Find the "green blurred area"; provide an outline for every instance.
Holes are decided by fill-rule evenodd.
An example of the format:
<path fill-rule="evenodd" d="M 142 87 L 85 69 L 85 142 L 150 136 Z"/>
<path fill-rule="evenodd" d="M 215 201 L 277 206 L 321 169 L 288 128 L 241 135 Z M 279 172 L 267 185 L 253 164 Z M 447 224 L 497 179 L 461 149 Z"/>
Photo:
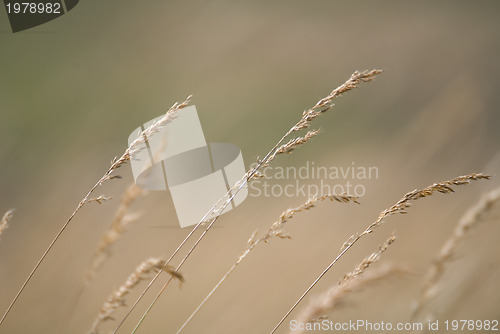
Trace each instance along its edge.
<path fill-rule="evenodd" d="M 499 151 L 500 65 L 500 3 L 496 1 L 379 1 L 375 2 L 359 1 L 82 1 L 72 11 L 51 22 L 23 32 L 11 34 L 5 10 L 0 10 L 0 213 L 15 206 L 19 218 L 0 240 L 0 265 L 16 273 L 11 278 L 2 267 L 1 279 L 6 279 L 12 288 L 2 294 L 2 309 L 42 248 L 85 193 L 105 171 L 110 160 L 126 148 L 128 135 L 139 125 L 158 116 L 174 103 L 192 94 L 208 142 L 229 142 L 240 146 L 247 166 L 265 154 L 303 112 L 348 78 L 353 71 L 378 68 L 385 72 L 375 80 L 338 99 L 334 109 L 313 124 L 323 130 L 322 135 L 290 156 L 277 161 L 281 165 L 302 165 L 307 160 L 345 166 L 354 161 L 360 164 L 380 166 L 381 176 L 370 193 L 376 204 L 392 202 L 383 195 L 392 190 L 398 193 L 468 172 L 500 172 L 499 160 L 493 160 Z M 99 231 L 91 231 L 89 254 L 108 220 L 104 218 Z M 34 241 L 30 252 L 20 246 L 26 238 Z M 122 172 L 128 182 L 131 174 L 127 165 Z M 2 257 L 6 251 L 14 253 L 12 261 Z M 93 305 L 86 315 L 90 320 L 97 307 Z M 120 184 L 109 189 L 119 197 Z M 101 216 L 88 213 L 85 217 L 90 221 Z M 158 214 L 154 223 L 160 223 L 165 219 Z M 114 211 L 106 208 L 108 217 Z"/>
<path fill-rule="evenodd" d="M 1 75 L 1 133 L 2 181 L 2 189 L 18 188 L 12 181 L 23 178 L 32 183 L 32 164 L 49 173 L 54 161 L 63 156 L 66 161 L 90 154 L 86 159 L 117 154 L 126 145 L 125 138 L 137 125 L 158 115 L 174 102 L 193 94 L 209 141 L 235 140 L 251 159 L 269 145 L 305 109 L 326 94 L 355 70 L 381 68 L 387 71 L 376 84 L 342 100 L 336 114 L 324 121 L 325 135 L 338 142 L 343 138 L 356 139 L 356 144 L 393 138 L 391 134 L 407 127 L 420 112 L 459 76 L 466 76 L 461 91 L 473 90 L 478 109 L 485 120 L 487 135 L 498 140 L 495 124 L 499 121 L 494 111 L 498 106 L 497 88 L 499 44 L 497 35 L 499 7 L 496 2 L 471 3 L 467 2 L 390 2 L 341 4 L 329 1 L 299 2 L 179 2 L 88 2 L 79 3 L 77 10 L 49 23 L 21 33 L 9 34 L 5 14 L 2 12 Z M 450 110 L 446 111 L 451 118 L 469 110 Z"/>

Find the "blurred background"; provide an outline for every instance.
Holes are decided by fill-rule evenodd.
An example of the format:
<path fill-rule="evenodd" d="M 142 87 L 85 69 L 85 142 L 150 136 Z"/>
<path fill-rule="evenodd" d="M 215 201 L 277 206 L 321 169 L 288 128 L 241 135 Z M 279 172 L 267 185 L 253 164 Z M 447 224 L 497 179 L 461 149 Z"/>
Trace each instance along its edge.
<path fill-rule="evenodd" d="M 500 59 L 500 5 L 495 1 L 380 1 L 376 2 L 294 1 L 81 1 L 72 11 L 55 20 L 29 30 L 12 34 L 5 11 L 0 9 L 0 214 L 15 207 L 13 222 L 0 238 L 0 307 L 2 314 L 38 259 L 74 208 L 109 166 L 110 160 L 124 152 L 129 134 L 141 124 L 160 115 L 174 103 L 192 94 L 208 142 L 228 142 L 240 146 L 247 167 L 265 154 L 302 114 L 356 71 L 375 68 L 385 70 L 376 80 L 340 97 L 332 110 L 315 120 L 312 128 L 321 128 L 323 133 L 290 155 L 278 157 L 274 166 L 304 166 L 308 161 L 320 166 L 377 166 L 379 178 L 361 181 L 366 190 L 359 206 L 326 202 L 290 221 L 285 230 L 294 238 L 257 246 L 186 328 L 185 333 L 268 333 L 298 297 L 332 259 L 349 236 L 362 230 L 408 191 L 471 172 L 500 173 L 499 147 Z M 179 228 L 169 191 L 153 192 L 138 199 L 130 209 L 143 215 L 115 245 L 102 270 L 84 291 L 70 319 L 66 315 L 102 234 L 107 230 L 125 189 L 134 181 L 128 164 L 117 172 L 124 178 L 108 182 L 94 194 L 114 197 L 104 204 L 91 203 L 82 209 L 41 266 L 0 329 L 0 333 L 87 333 L 103 301 L 142 261 L 151 256 L 168 257 L 191 230 Z M 394 231 L 399 239 L 384 255 L 382 262 L 401 263 L 412 268 L 412 274 L 367 288 L 329 316 L 332 320 L 409 321 L 412 303 L 419 295 L 427 269 L 465 211 L 479 200 L 481 194 L 500 185 L 497 177 L 458 188 L 455 194 L 434 196 L 415 203 L 406 216 L 392 217 L 379 231 L 360 241 L 322 280 L 310 295 L 324 291 L 380 245 Z M 250 197 L 239 207 L 221 217 L 180 271 L 187 279 L 181 290 L 174 284 L 168 288 L 138 332 L 143 333 L 174 333 L 245 248 L 247 239 L 257 229 L 262 232 L 287 208 L 301 205 L 307 198 L 299 197 Z M 498 212 L 490 214 L 460 249 L 460 258 L 449 268 L 441 291 L 426 310 L 440 319 L 500 319 Z M 123 326 L 123 333 L 131 330 L 152 298 L 150 293 Z M 127 299 L 130 306 L 144 286 L 144 282 Z M 115 328 L 116 320 L 102 325 L 103 333 Z M 114 317 L 121 320 L 124 307 Z M 287 332 L 287 321 L 279 332 Z"/>

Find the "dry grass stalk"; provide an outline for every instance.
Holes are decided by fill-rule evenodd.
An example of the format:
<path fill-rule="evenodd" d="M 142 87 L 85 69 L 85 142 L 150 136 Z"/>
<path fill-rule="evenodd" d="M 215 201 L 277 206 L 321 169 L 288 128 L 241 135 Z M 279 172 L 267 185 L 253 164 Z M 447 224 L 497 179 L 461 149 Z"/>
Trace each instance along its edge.
<path fill-rule="evenodd" d="M 87 284 L 91 281 L 110 253 L 110 248 L 116 241 L 120 239 L 129 226 L 137 220 L 139 215 L 128 212 L 130 207 L 135 200 L 146 193 L 146 192 L 134 183 L 131 183 L 121 198 L 119 206 L 113 218 L 109 229 L 105 232 L 100 241 L 94 255 L 89 268 L 86 274 L 85 282 L 83 283 Z"/>
<path fill-rule="evenodd" d="M 140 188 L 133 182 L 126 190 L 122 197 L 121 196 L 120 204 L 113 218 L 109 229 L 103 235 L 91 260 L 85 275 L 75 296 L 67 311 L 66 321 L 65 326 L 68 326 L 78 302 L 86 287 L 93 279 L 111 253 L 110 247 L 121 237 L 131 224 L 138 220 L 139 216 L 138 214 L 130 213 L 128 211 L 132 203 L 140 196 L 141 196 L 147 192 Z"/>
<path fill-rule="evenodd" d="M 281 229 L 286 222 L 293 217 L 296 213 L 305 211 L 315 207 L 316 204 L 325 200 L 336 201 L 336 202 L 345 203 L 353 202 L 359 205 L 358 198 L 353 196 L 347 195 L 339 195 L 327 194 L 320 196 L 314 196 L 309 199 L 304 203 L 298 207 L 286 210 L 282 213 L 277 221 L 275 221 L 263 235 L 257 239 L 253 238 L 250 238 L 247 243 L 248 245 L 247 249 L 250 250 L 256 245 L 261 242 L 267 243 L 269 239 L 273 237 L 286 238 L 290 238 L 290 236 L 286 235 Z"/>
<path fill-rule="evenodd" d="M 311 299 L 310 303 L 304 308 L 299 313 L 296 319 L 298 323 L 305 324 L 322 318 L 340 305 L 351 292 L 360 290 L 368 285 L 396 274 L 405 273 L 404 269 L 398 266 L 390 265 L 364 273 L 371 265 L 379 260 L 382 254 L 396 239 L 394 235 L 392 235 L 384 244 L 380 246 L 379 250 L 373 253 L 362 261 L 353 271 L 343 276 L 339 282 L 326 291 L 316 297 Z M 299 329 L 290 333 L 303 333 Z"/>
<path fill-rule="evenodd" d="M 182 283 L 184 279 L 182 275 L 169 266 L 165 266 L 165 261 L 159 258 L 149 258 L 138 266 L 133 273 L 131 273 L 123 285 L 113 292 L 103 304 L 98 315 L 92 325 L 90 332 L 92 334 L 97 334 L 99 326 L 104 322 L 108 320 L 113 320 L 112 315 L 118 308 L 126 305 L 126 295 L 130 293 L 140 282 L 146 279 L 147 275 L 153 272 L 159 272 L 163 270 L 170 274 L 173 277 L 177 279 Z"/>
<path fill-rule="evenodd" d="M 379 216 L 376 221 L 367 227 L 365 231 L 363 231 L 361 235 L 372 233 L 373 231 L 383 223 L 384 219 L 395 214 L 407 214 L 406 209 L 410 207 L 410 202 L 433 195 L 436 191 L 444 194 L 454 192 L 453 186 L 463 185 L 468 184 L 473 181 L 484 179 L 490 179 L 490 176 L 482 173 L 473 173 L 468 175 L 462 176 L 446 181 L 438 183 L 435 183 L 421 190 L 414 190 L 408 193 L 394 205 L 388 209 L 384 210 Z"/>
<path fill-rule="evenodd" d="M 247 171 L 243 177 L 220 199 L 214 205 L 196 225 L 175 250 L 167 261 L 169 263 L 190 238 L 200 225 L 207 225 L 204 231 L 181 261 L 177 267 L 179 269 L 211 228 L 224 210 L 243 187 L 253 178 L 260 177 L 259 170 L 262 166 L 267 166 L 278 155 L 284 153 L 289 153 L 296 147 L 305 143 L 312 137 L 317 134 L 317 131 L 308 132 L 305 137 L 297 138 L 293 141 L 289 142 L 289 147 L 285 149 L 286 144 L 282 147 L 284 140 L 293 132 L 309 127 L 311 121 L 321 114 L 327 111 L 333 107 L 333 99 L 343 93 L 355 88 L 361 83 L 373 80 L 376 75 L 383 72 L 379 70 L 370 70 L 372 71 L 354 72 L 346 82 L 334 90 L 327 96 L 314 105 L 311 109 L 304 111 L 300 120 L 286 132 L 276 144 L 266 155 L 263 159 L 258 161 L 257 165 Z M 133 305 L 113 333 L 116 333 L 122 324 L 138 303 L 160 275 L 156 275 L 151 281 Z M 140 325 L 153 305 L 168 285 L 170 281 L 169 279 L 165 284 L 141 319 L 136 328 Z M 216 216 L 209 221 L 205 219 L 214 212 Z"/>
<path fill-rule="evenodd" d="M 361 72 L 355 71 L 347 81 L 340 86 L 333 90 L 330 94 L 319 101 L 311 108 L 303 112 L 303 115 L 301 119 L 291 130 L 294 131 L 298 131 L 309 127 L 311 121 L 321 114 L 331 109 L 334 105 L 333 100 L 338 97 L 342 94 L 357 87 L 360 83 L 372 81 L 377 75 L 383 72 L 381 70 L 373 69 L 375 70 Z"/>
<path fill-rule="evenodd" d="M 186 98 L 186 100 L 180 104 L 176 102 L 161 118 L 154 122 L 147 128 L 143 131 L 139 131 L 137 139 L 132 142 L 121 157 L 117 159 L 115 157 L 115 162 L 119 161 L 124 159 L 128 161 L 131 157 L 133 159 L 135 154 L 146 147 L 142 144 L 146 142 L 151 136 L 160 131 L 170 122 L 177 117 L 177 112 L 182 109 L 188 106 L 190 102 L 191 95 Z"/>
<path fill-rule="evenodd" d="M 423 310 L 425 305 L 437 295 L 439 282 L 448 267 L 457 257 L 457 250 L 464 239 L 471 235 L 474 228 L 488 216 L 493 208 L 500 200 L 500 187 L 483 195 L 477 204 L 471 207 L 462 217 L 459 221 L 452 234 L 442 247 L 429 270 L 426 276 L 423 288 L 418 300 L 415 304 L 412 316 L 414 320 Z"/>
<path fill-rule="evenodd" d="M 290 236 L 284 233 L 281 229 L 286 222 L 294 217 L 296 213 L 303 212 L 315 207 L 318 203 L 328 199 L 333 202 L 347 203 L 351 202 L 359 204 L 357 201 L 357 197 L 345 195 L 337 195 L 328 194 L 320 196 L 315 196 L 307 200 L 306 202 L 295 208 L 288 209 L 281 214 L 278 220 L 273 223 L 259 238 L 256 239 L 257 231 L 254 232 L 247 242 L 247 247 L 232 266 L 224 275 L 185 322 L 178 331 L 179 334 L 193 318 L 220 286 L 235 269 L 260 242 L 268 243 L 272 237 L 276 237 L 284 239 L 291 238 Z"/>
<path fill-rule="evenodd" d="M 276 156 L 276 155 L 285 153 L 287 154 L 291 153 L 294 149 L 301 145 L 305 144 L 307 142 L 313 137 L 317 135 L 320 131 L 318 130 L 312 130 L 314 131 L 309 131 L 303 136 L 301 136 L 291 139 L 286 143 L 277 148 L 274 152 L 270 157 L 267 162 L 266 165 L 270 163 Z"/>
<path fill-rule="evenodd" d="M 8 210 L 3 216 L 0 222 L 0 237 L 3 233 L 8 227 L 11 220 L 12 219 L 14 210 L 12 209 L 10 210 Z"/>
<path fill-rule="evenodd" d="M 322 315 L 330 313 L 342 305 L 352 292 L 356 292 L 388 278 L 398 275 L 406 274 L 409 272 L 404 268 L 393 265 L 388 265 L 375 269 L 371 269 L 362 275 L 346 283 L 334 286 L 316 298 L 312 299 L 310 304 L 298 316 L 297 321 L 299 323 L 315 322 L 327 318 Z M 295 334 L 302 333 L 301 329 L 289 332 Z"/>
<path fill-rule="evenodd" d="M 95 202 L 99 203 L 97 204 L 102 204 L 107 201 L 112 199 L 111 197 L 103 196 L 105 195 L 101 195 L 95 198 L 90 198 L 86 200 L 86 203 Z"/>
<path fill-rule="evenodd" d="M 462 176 L 446 181 L 435 183 L 421 190 L 416 189 L 402 197 L 398 202 L 389 208 L 381 212 L 378 218 L 371 224 L 360 234 L 356 234 L 352 236 L 345 242 L 336 258 L 331 262 L 291 307 L 271 332 L 271 334 L 275 332 L 289 315 L 312 289 L 340 258 L 361 238 L 375 231 L 384 221 L 388 217 L 397 214 L 406 214 L 407 210 L 410 206 L 410 202 L 433 195 L 436 192 L 447 194 L 448 193 L 454 192 L 453 186 L 464 185 L 476 180 L 489 179 L 489 175 L 478 173 L 473 173 L 468 175 Z"/>
<path fill-rule="evenodd" d="M 334 90 L 327 96 L 319 101 L 311 108 L 303 112 L 301 119 L 285 133 L 277 143 L 266 155 L 263 159 L 259 159 L 257 165 L 252 168 L 215 204 L 191 231 L 181 243 L 166 262 L 168 264 L 194 233 L 202 224 L 207 225 L 204 231 L 196 241 L 176 268 L 177 271 L 180 268 L 214 224 L 224 210 L 243 187 L 252 179 L 258 176 L 259 169 L 263 166 L 267 166 L 279 154 L 292 152 L 281 147 L 284 141 L 292 132 L 301 130 L 309 127 L 311 121 L 321 114 L 327 111 L 333 107 L 333 100 L 343 93 L 355 88 L 361 83 L 373 80 L 376 75 L 383 72 L 379 70 L 370 70 L 372 71 L 354 72 L 348 80 L 340 86 Z M 115 334 L 122 324 L 154 282 L 158 276 L 157 274 L 151 281 L 143 292 L 132 306 L 129 311 L 122 320 L 114 332 Z M 171 279 L 169 279 L 157 295 L 141 318 L 134 331 L 139 327 L 149 311 L 154 305 L 156 301 L 168 285 Z M 309 140 L 304 137 L 290 144 L 289 148 L 294 148 L 304 143 Z M 213 213 L 217 215 L 207 224 L 206 218 Z M 309 133 L 309 138 L 318 133 L 314 131 Z M 281 148 L 282 152 L 276 153 Z M 227 198 L 224 202 L 223 198 Z"/>
<path fill-rule="evenodd" d="M 357 87 L 360 83 L 372 81 L 377 75 L 383 72 L 375 69 L 375 70 L 359 72 L 355 71 L 348 80 L 334 90 L 327 96 L 318 101 L 313 107 L 303 112 L 301 119 L 293 126 L 288 130 L 278 143 L 261 162 L 266 166 L 279 154 L 286 153 L 290 153 L 293 149 L 309 140 L 309 139 L 318 134 L 319 130 L 310 131 L 303 137 L 299 137 L 291 140 L 287 143 L 283 145 L 281 143 L 293 132 L 299 131 L 303 129 L 309 128 L 311 122 L 321 114 L 326 112 L 334 106 L 333 100 L 342 94 Z"/>
<path fill-rule="evenodd" d="M 77 213 L 84 205 L 88 203 L 94 191 L 105 182 L 118 177 L 112 175 L 114 171 L 130 160 L 131 155 L 135 154 L 140 148 L 140 144 L 144 143 L 145 139 L 157 132 L 173 119 L 178 111 L 184 108 L 189 104 L 190 96 L 182 103 L 175 103 L 165 114 L 161 119 L 155 122 L 141 133 L 139 137 L 129 145 L 122 155 L 118 158 L 113 159 L 112 164 L 104 174 L 88 192 L 78 204 L 76 208 L 63 225 L 52 241 L 42 255 L 18 291 L 0 320 L 0 325 L 2 324 L 6 317 L 33 275 L 61 235 Z"/>
<path fill-rule="evenodd" d="M 381 256 L 387 249 L 396 239 L 393 233 L 379 248 L 376 252 L 373 253 L 362 261 L 355 269 L 355 270 L 343 276 L 338 283 L 338 285 L 344 284 L 356 278 L 369 268 L 371 265 L 379 260 Z"/>

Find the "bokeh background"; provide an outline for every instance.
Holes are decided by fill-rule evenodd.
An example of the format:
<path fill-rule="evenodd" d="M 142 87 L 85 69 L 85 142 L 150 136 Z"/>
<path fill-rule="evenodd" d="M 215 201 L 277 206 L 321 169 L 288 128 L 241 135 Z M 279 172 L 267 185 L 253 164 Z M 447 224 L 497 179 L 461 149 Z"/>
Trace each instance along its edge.
<path fill-rule="evenodd" d="M 108 168 L 110 160 L 124 151 L 131 131 L 192 93 L 208 142 L 232 142 L 240 147 L 247 166 L 266 153 L 305 110 L 349 77 L 352 71 L 379 68 L 385 71 L 374 81 L 338 99 L 335 108 L 315 121 L 314 126 L 322 129 L 322 134 L 295 152 L 275 160 L 276 166 L 302 166 L 308 161 L 324 166 L 378 166 L 380 178 L 363 182 L 366 192 L 359 206 L 324 203 L 313 210 L 294 218 L 286 228 L 293 240 L 275 240 L 254 250 L 186 329 L 185 333 L 265 333 L 270 331 L 295 300 L 332 259 L 348 236 L 361 230 L 408 191 L 471 172 L 500 173 L 499 141 L 500 71 L 500 5 L 495 1 L 349 1 L 81 1 L 71 12 L 51 22 L 23 32 L 11 34 L 5 11 L 0 9 L 0 213 L 16 207 L 14 219 L 0 239 L 0 306 L 2 313 L 47 245 L 83 196 Z M 118 171 L 124 179 L 108 182 L 95 193 L 114 197 L 106 205 L 88 205 L 80 212 L 40 268 L 1 328 L 0 333 L 86 333 L 108 293 L 120 285 L 138 264 L 150 256 L 168 257 L 190 230 L 179 228 L 169 192 L 153 192 L 135 202 L 131 209 L 143 215 L 112 249 L 112 255 L 93 282 L 87 287 L 69 321 L 66 314 L 101 236 L 107 229 L 124 190 L 133 181 L 129 165 Z M 311 294 L 326 290 L 395 231 L 399 239 L 386 253 L 381 262 L 402 263 L 412 268 L 413 274 L 383 282 L 353 295 L 349 303 L 329 316 L 334 320 L 408 321 L 412 302 L 418 297 L 427 268 L 467 208 L 478 201 L 481 194 L 500 185 L 496 177 L 459 188 L 451 195 L 439 195 L 415 203 L 408 215 L 391 218 L 379 231 L 358 243 L 324 278 Z M 299 205 L 307 198 L 248 198 L 241 206 L 221 218 L 182 268 L 186 281 L 181 290 L 172 284 L 140 329 L 140 333 L 174 333 L 244 249 L 247 238 L 257 229 L 262 232 L 287 208 Z M 426 311 L 443 319 L 500 319 L 498 214 L 493 212 L 460 249 L 461 255 L 447 273 L 440 293 Z M 142 312 L 133 313 L 121 331 L 130 332 Z M 103 326 L 103 332 L 115 328 L 112 320 Z M 144 283 L 128 299 L 132 304 Z M 115 317 L 121 319 L 124 308 Z"/>

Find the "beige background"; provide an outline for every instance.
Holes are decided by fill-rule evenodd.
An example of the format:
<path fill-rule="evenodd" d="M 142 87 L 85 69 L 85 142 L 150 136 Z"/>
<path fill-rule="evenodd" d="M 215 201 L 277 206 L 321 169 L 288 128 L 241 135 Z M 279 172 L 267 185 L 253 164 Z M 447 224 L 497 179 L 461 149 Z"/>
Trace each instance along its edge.
<path fill-rule="evenodd" d="M 108 167 L 111 159 L 125 150 L 129 132 L 192 93 L 208 142 L 232 142 L 240 147 L 247 166 L 266 153 L 301 114 L 357 70 L 380 68 L 386 72 L 371 83 L 338 99 L 335 108 L 313 123 L 323 133 L 293 154 L 276 159 L 276 165 L 301 167 L 307 160 L 323 166 L 378 166 L 380 179 L 363 182 L 368 192 L 359 206 L 323 203 L 316 209 L 296 217 L 286 228 L 293 240 L 272 240 L 271 244 L 258 246 L 186 329 L 186 333 L 268 333 L 293 302 L 330 261 L 348 236 L 365 228 L 383 210 L 412 189 L 471 172 L 500 173 L 499 140 L 499 7 L 496 1 L 350 2 L 316 1 L 202 1 L 180 2 L 144 1 L 81 1 L 72 11 L 58 19 L 27 31 L 11 34 L 4 9 L 0 11 L 0 212 L 16 207 L 15 217 L 0 241 L 0 308 L 3 312 L 35 262 L 81 198 Z M 66 331 L 61 329 L 66 312 L 102 233 L 107 229 L 124 189 L 132 182 L 129 165 L 118 171 L 124 179 L 110 182 L 96 192 L 115 198 L 105 205 L 89 205 L 82 210 L 40 268 L 1 328 L 0 333 L 86 333 L 102 302 L 140 262 L 150 256 L 168 257 L 189 231 L 179 229 L 169 192 L 154 192 L 136 202 L 132 209 L 144 215 L 113 248 L 113 255 L 83 295 Z M 394 217 L 381 230 L 357 244 L 314 290 L 313 295 L 326 289 L 395 231 L 399 239 L 384 255 L 383 262 L 406 263 L 415 274 L 393 279 L 354 295 L 348 304 L 331 315 L 334 320 L 408 321 L 411 302 L 418 296 L 425 271 L 465 210 L 479 199 L 480 194 L 499 185 L 497 178 L 460 188 L 456 193 L 417 202 L 407 216 Z M 287 208 L 299 205 L 305 198 L 248 198 L 240 207 L 223 216 L 182 269 L 187 281 L 180 291 L 175 284 L 168 289 L 139 332 L 144 333 L 173 333 L 244 249 L 246 241 L 255 229 L 264 230 Z M 447 273 L 443 290 L 428 311 L 439 311 L 440 319 L 499 319 L 498 266 L 498 213 L 494 213 L 460 249 L 462 255 Z M 135 312 L 122 331 L 129 332 L 140 315 Z M 114 328 L 110 322 L 103 329 Z"/>

